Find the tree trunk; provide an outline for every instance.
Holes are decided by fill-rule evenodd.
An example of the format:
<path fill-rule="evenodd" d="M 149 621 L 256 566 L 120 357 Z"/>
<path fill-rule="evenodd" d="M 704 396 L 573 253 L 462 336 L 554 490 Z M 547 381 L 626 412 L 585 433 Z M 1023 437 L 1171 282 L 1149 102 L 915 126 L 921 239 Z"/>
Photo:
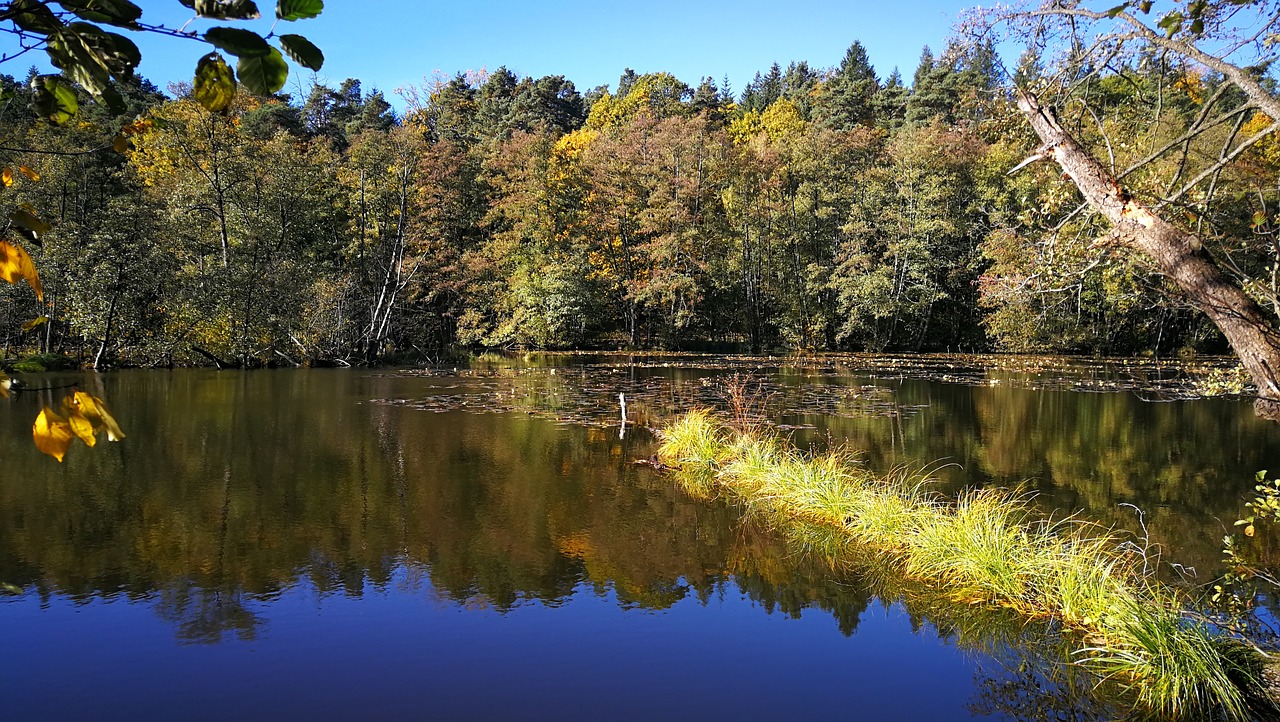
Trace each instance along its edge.
<path fill-rule="evenodd" d="M 1204 249 L 1200 237 L 1184 231 L 1158 217 L 1145 205 L 1132 198 L 1119 184 L 1113 175 L 1089 154 L 1061 125 L 1052 109 L 1045 107 L 1031 94 L 1019 92 L 1018 105 L 1043 143 L 1040 155 L 1054 160 L 1078 188 L 1089 205 L 1113 223 L 1115 241 L 1124 247 L 1141 252 L 1152 261 L 1156 269 L 1174 282 L 1186 300 L 1209 317 L 1224 335 L 1257 386 L 1258 396 L 1255 408 L 1260 416 L 1280 421 L 1280 334 L 1258 304 L 1223 272 Z"/>

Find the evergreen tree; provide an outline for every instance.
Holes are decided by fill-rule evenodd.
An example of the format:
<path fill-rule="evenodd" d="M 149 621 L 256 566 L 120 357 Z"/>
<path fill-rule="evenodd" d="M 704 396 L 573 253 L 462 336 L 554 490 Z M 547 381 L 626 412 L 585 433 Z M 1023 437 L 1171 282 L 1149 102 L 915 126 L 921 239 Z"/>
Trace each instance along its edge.
<path fill-rule="evenodd" d="M 820 75 L 811 68 L 807 62 L 801 61 L 790 63 L 782 78 L 780 98 L 788 100 L 799 110 L 803 119 L 807 120 L 812 116 L 814 90 L 820 84 Z"/>
<path fill-rule="evenodd" d="M 954 67 L 943 59 L 935 60 L 931 50 L 926 46 L 923 51 L 920 63 L 915 73 L 911 92 L 906 104 L 905 121 L 909 124 L 926 124 L 937 118 L 946 125 L 954 121 L 954 109 L 958 100 L 956 71 Z"/>
<path fill-rule="evenodd" d="M 908 89 L 903 85 L 900 71 L 895 67 L 883 87 L 879 89 L 873 97 L 871 102 L 873 115 L 878 126 L 891 130 L 900 127 L 905 121 L 907 103 L 910 94 Z"/>
<path fill-rule="evenodd" d="M 491 73 L 480 89 L 477 100 L 476 127 L 479 134 L 485 138 L 507 139 L 512 131 L 508 124 L 519 81 L 515 74 L 504 66 Z"/>
<path fill-rule="evenodd" d="M 630 67 L 624 69 L 623 73 L 620 77 L 617 86 L 616 97 L 625 97 L 631 90 L 635 82 L 639 79 L 639 75 Z"/>
<path fill-rule="evenodd" d="M 762 112 L 780 98 L 783 90 L 783 74 L 779 65 L 775 62 L 771 67 L 769 74 L 764 76 L 757 72 L 752 82 L 744 89 L 740 104 L 744 112 Z"/>
<path fill-rule="evenodd" d="M 873 102 L 879 88 L 878 80 L 864 48 L 860 42 L 855 41 L 848 50 L 840 66 L 823 85 L 822 92 L 816 110 L 817 119 L 823 126 L 837 130 L 846 130 L 860 124 L 869 126 L 875 118 Z"/>

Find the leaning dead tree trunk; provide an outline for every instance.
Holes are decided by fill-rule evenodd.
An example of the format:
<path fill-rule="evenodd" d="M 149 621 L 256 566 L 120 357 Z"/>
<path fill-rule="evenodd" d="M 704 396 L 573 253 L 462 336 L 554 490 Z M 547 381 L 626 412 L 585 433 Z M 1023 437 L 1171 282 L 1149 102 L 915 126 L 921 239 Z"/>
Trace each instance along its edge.
<path fill-rule="evenodd" d="M 1257 386 L 1259 396 L 1254 408 L 1260 416 L 1280 422 L 1280 333 L 1258 304 L 1224 273 L 1204 249 L 1200 237 L 1184 231 L 1157 216 L 1150 208 L 1134 199 L 1121 187 L 1115 177 L 1072 137 L 1060 124 L 1052 108 L 1042 106 L 1034 95 L 1020 91 L 1018 105 L 1043 144 L 1034 157 L 1050 158 L 1057 163 L 1078 188 L 1089 205 L 1112 223 L 1114 239 L 1122 246 L 1144 254 L 1160 273 L 1172 280 L 1188 302 L 1208 316 L 1222 332 Z"/>

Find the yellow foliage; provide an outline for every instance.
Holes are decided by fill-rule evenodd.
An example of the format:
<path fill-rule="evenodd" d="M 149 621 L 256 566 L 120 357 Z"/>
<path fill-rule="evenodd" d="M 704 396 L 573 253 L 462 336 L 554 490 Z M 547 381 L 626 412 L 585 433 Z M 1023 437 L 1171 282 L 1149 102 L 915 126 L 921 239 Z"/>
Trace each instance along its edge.
<path fill-rule="evenodd" d="M 658 118 L 682 113 L 680 104 L 688 88 L 670 73 L 660 72 L 645 74 L 636 79 L 625 96 L 615 97 L 607 92 L 593 104 L 585 126 L 594 129 L 604 129 L 616 126 L 643 114 L 656 114 Z"/>
<path fill-rule="evenodd" d="M 30 255 L 21 247 L 11 244 L 5 241 L 0 241 L 0 278 L 12 284 L 16 284 L 20 280 L 25 279 L 35 292 L 39 300 L 43 301 L 43 291 L 40 279 Z"/>
<path fill-rule="evenodd" d="M 78 438 L 89 447 L 95 446 L 98 433 L 105 432 L 109 441 L 118 441 L 125 436 L 101 399 L 79 391 L 62 399 L 62 416 L 45 405 L 33 426 L 33 438 L 38 449 L 44 453 L 62 461 L 73 439 Z"/>
<path fill-rule="evenodd" d="M 18 170 L 29 179 L 34 182 L 38 182 L 41 178 L 40 174 L 32 168 L 26 166 L 20 165 Z"/>
<path fill-rule="evenodd" d="M 107 409 L 103 400 L 77 390 L 71 400 L 72 405 L 78 408 L 79 412 L 93 424 L 95 431 L 105 431 L 109 441 L 118 441 L 124 438 L 124 434 L 113 417 Z"/>
<path fill-rule="evenodd" d="M 772 142 L 776 142 L 784 138 L 799 135 L 804 131 L 806 124 L 798 108 L 788 100 L 781 99 L 769 106 L 760 117 L 760 123 L 762 128 Z"/>
<path fill-rule="evenodd" d="M 598 131 L 587 128 L 574 131 L 563 136 L 555 142 L 554 151 L 557 156 L 566 159 L 577 159 L 600 135 Z"/>
<path fill-rule="evenodd" d="M 12 379 L 8 375 L 1 371 L 0 372 L 0 398 L 8 398 L 10 394 L 10 388 L 12 383 Z"/>
<path fill-rule="evenodd" d="M 73 397 L 63 397 L 62 404 L 62 409 L 69 428 L 73 435 L 90 447 L 96 446 L 96 439 L 92 423 L 85 416 L 74 402 Z"/>
<path fill-rule="evenodd" d="M 0 172 L 0 183 L 5 187 L 13 186 L 14 176 L 12 169 L 6 165 Z"/>
<path fill-rule="evenodd" d="M 1280 167 L 1280 140 L 1273 134 L 1264 138 L 1254 145 L 1250 152 L 1272 167 Z M 1270 117 L 1260 112 L 1255 112 L 1241 128 L 1240 134 L 1241 138 L 1249 138 L 1264 130 L 1274 122 Z"/>
<path fill-rule="evenodd" d="M 51 456 L 62 462 L 73 437 L 73 433 L 67 420 L 45 405 L 33 426 L 33 436 L 36 446 L 41 452 Z"/>
<path fill-rule="evenodd" d="M 586 128 L 591 129 L 606 128 L 617 124 L 620 118 L 620 110 L 617 102 L 611 94 L 606 91 L 593 105 L 586 121 Z"/>
<path fill-rule="evenodd" d="M 733 120 L 728 127 L 728 133 L 736 145 L 744 145 L 765 129 L 764 128 L 759 111 L 752 110 Z"/>
<path fill-rule="evenodd" d="M 1181 75 L 1173 84 L 1173 89 L 1185 92 L 1190 99 L 1197 104 L 1203 103 L 1205 95 L 1205 87 L 1203 79 L 1198 73 L 1186 72 Z"/>

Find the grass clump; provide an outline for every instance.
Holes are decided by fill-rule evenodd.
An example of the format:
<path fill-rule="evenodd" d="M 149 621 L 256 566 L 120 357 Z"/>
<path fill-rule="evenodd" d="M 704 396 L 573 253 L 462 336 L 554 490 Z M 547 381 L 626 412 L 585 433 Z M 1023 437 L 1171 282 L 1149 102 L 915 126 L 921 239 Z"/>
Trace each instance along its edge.
<path fill-rule="evenodd" d="M 677 479 L 691 493 L 699 496 L 726 495 L 777 527 L 803 528 L 811 546 L 833 554 L 841 543 L 873 552 L 905 579 L 932 587 L 960 605 L 984 604 L 1011 610 L 1027 618 L 1051 620 L 1083 640 L 1075 660 L 1129 690 L 1141 706 L 1163 716 L 1249 719 L 1251 704 L 1261 699 L 1261 653 L 1190 622 L 1175 591 L 1155 580 L 1115 534 L 1079 519 L 1042 519 L 1024 493 L 995 489 L 970 490 L 951 500 L 926 491 L 928 479 L 900 472 L 879 478 L 841 451 L 809 459 L 758 428 L 735 428 L 721 423 L 708 410 L 697 410 L 665 428 L 658 459 L 677 470 Z M 831 530 L 818 541 L 814 529 Z"/>
<path fill-rule="evenodd" d="M 78 368 L 78 364 L 74 359 L 58 354 L 42 353 L 40 354 L 31 354 L 9 364 L 9 370 L 21 373 L 41 373 L 49 371 L 60 371 Z"/>

